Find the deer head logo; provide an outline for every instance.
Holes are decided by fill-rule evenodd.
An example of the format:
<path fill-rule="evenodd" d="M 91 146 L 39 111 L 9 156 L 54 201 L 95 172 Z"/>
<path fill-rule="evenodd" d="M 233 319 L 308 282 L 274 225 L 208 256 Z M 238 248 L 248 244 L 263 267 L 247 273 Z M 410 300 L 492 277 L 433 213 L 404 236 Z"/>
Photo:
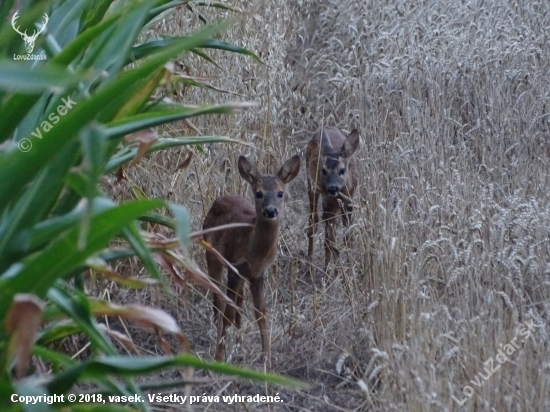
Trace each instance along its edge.
<path fill-rule="evenodd" d="M 16 21 L 18 17 L 18 10 L 13 16 L 11 23 L 14 30 L 21 35 L 25 43 L 25 47 L 28 54 L 32 53 L 35 45 L 35 42 L 39 34 L 43 32 L 47 24 L 49 19 L 46 13 L 44 15 L 44 22 L 41 29 L 38 31 L 35 30 L 31 36 L 27 35 L 26 30 L 22 33 L 16 25 Z"/>

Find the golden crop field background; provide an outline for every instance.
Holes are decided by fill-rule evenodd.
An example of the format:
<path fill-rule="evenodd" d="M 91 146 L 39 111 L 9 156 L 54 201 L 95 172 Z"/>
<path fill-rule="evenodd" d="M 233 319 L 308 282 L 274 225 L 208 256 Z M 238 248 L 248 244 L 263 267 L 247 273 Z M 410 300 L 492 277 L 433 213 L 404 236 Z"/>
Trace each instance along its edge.
<path fill-rule="evenodd" d="M 214 51 L 208 53 L 219 67 L 197 57 L 182 57 L 177 67 L 188 75 L 206 77 L 205 82 L 217 89 L 182 88 L 172 99 L 189 103 L 244 101 L 257 104 L 240 116 L 207 117 L 192 124 L 204 135 L 223 134 L 255 146 L 214 144 L 194 151 L 190 168 L 175 170 L 187 155 L 184 149 L 149 156 L 128 172 L 128 178 L 149 196 L 163 197 L 190 207 L 193 230 L 200 230 L 204 216 L 216 196 L 239 193 L 252 200 L 254 196 L 238 174 L 237 159 L 242 153 L 259 162 L 261 171 L 273 173 L 292 154 L 302 155 L 302 169 L 289 191 L 277 261 L 268 272 L 267 301 L 274 371 L 312 383 L 311 391 L 278 390 L 285 403 L 270 405 L 274 411 L 550 411 L 550 357 L 547 325 L 550 318 L 550 106 L 550 3 L 545 0 L 522 2 L 500 0 L 426 1 L 329 0 L 276 2 L 259 0 L 231 2 L 248 13 L 220 37 L 252 50 L 262 58 L 264 65 L 246 57 Z M 306 272 L 308 210 L 304 150 L 312 134 L 322 124 L 337 126 L 347 133 L 358 127 L 362 140 L 357 156 L 361 181 L 354 200 L 353 248 L 345 251 L 323 281 L 323 226 L 317 232 L 314 277 Z M 217 343 L 210 294 L 191 284 L 174 300 L 153 292 L 130 292 L 122 298 L 163 307 L 175 316 L 198 356 L 211 360 Z M 260 340 L 247 290 L 243 329 L 229 329 L 227 349 L 229 362 L 260 369 Z M 192 12 L 182 10 L 153 27 L 149 35 L 183 33 L 201 24 Z M 194 389 L 208 393 L 276 393 L 260 385 L 222 380 Z M 200 404 L 193 410 L 270 410 L 266 407 Z M 161 132 L 166 135 L 195 135 L 190 125 L 175 123 Z M 514 338 L 518 348 L 500 365 L 495 358 Z M 207 10 L 208 21 L 239 14 Z M 194 256 L 204 270 L 204 251 L 196 248 Z M 536 326 L 526 339 L 526 323 Z M 451 398 L 466 399 L 461 407 Z M 337 238 L 344 239 L 341 222 Z"/>

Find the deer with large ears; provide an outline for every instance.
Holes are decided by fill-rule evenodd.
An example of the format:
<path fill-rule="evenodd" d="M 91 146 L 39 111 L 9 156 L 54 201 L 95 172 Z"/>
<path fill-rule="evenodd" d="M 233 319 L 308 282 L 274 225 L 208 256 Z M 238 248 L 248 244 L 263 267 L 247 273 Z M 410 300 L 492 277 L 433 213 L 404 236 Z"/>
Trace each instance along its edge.
<path fill-rule="evenodd" d="M 203 230 L 231 223 L 248 223 L 254 226 L 233 228 L 204 235 L 204 240 L 208 242 L 230 263 L 238 270 L 238 274 L 228 268 L 226 295 L 235 302 L 237 307 L 242 308 L 244 285 L 246 279 L 249 283 L 255 312 L 255 317 L 259 327 L 263 351 L 270 363 L 271 356 L 270 345 L 267 328 L 265 299 L 264 292 L 265 272 L 277 256 L 277 244 L 283 212 L 286 185 L 296 177 L 300 168 L 300 158 L 295 156 L 285 162 L 276 175 L 261 175 L 256 166 L 245 157 L 240 155 L 238 162 L 239 173 L 244 180 L 249 183 L 254 193 L 255 206 L 242 196 L 229 195 L 217 198 L 205 218 Z M 215 319 L 224 314 L 219 330 L 215 360 L 222 360 L 225 350 L 224 338 L 227 326 L 233 324 L 240 329 L 241 315 L 232 305 L 225 305 L 225 311 L 222 302 L 216 294 L 213 299 Z M 218 285 L 222 285 L 223 265 L 214 255 L 207 253 L 206 258 L 209 275 Z"/>
<path fill-rule="evenodd" d="M 352 221 L 352 199 L 357 185 L 358 175 L 356 161 L 354 154 L 358 149 L 360 142 L 359 132 L 355 129 L 346 137 L 336 127 L 322 127 L 312 138 L 309 142 L 306 149 L 306 164 L 308 176 L 308 190 L 310 206 L 310 214 L 308 232 L 308 259 L 312 263 L 314 252 L 314 236 L 319 219 L 318 212 L 318 200 L 322 198 L 322 218 L 325 223 L 325 274 L 332 256 L 338 256 L 336 245 L 336 217 L 342 213 L 343 224 L 348 228 Z M 346 243 L 350 242 L 346 234 Z"/>

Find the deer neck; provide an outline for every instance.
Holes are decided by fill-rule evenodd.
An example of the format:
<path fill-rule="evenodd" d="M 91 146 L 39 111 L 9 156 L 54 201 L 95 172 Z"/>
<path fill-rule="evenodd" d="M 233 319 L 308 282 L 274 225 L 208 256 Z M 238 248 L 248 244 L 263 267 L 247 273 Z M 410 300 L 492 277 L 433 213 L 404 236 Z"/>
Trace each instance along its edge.
<path fill-rule="evenodd" d="M 257 218 L 255 224 L 250 240 L 249 249 L 249 261 L 255 268 L 254 272 L 263 272 L 267 266 L 271 263 L 276 256 L 277 252 L 277 244 L 280 225 L 279 220 L 268 220 L 261 218 Z"/>

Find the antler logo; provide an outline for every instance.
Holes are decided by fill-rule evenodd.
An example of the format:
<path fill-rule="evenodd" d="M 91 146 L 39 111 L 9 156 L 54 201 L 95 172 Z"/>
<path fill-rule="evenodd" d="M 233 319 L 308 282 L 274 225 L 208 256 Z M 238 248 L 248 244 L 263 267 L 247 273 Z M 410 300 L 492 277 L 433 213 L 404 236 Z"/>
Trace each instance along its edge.
<path fill-rule="evenodd" d="M 31 36 L 27 35 L 26 30 L 22 33 L 16 25 L 16 21 L 18 17 L 18 10 L 13 16 L 11 23 L 14 30 L 21 35 L 25 43 L 25 47 L 28 53 L 31 54 L 35 46 L 35 42 L 39 34 L 43 32 L 47 24 L 49 19 L 46 13 L 44 15 L 44 22 L 41 29 L 38 31 L 35 30 Z"/>

